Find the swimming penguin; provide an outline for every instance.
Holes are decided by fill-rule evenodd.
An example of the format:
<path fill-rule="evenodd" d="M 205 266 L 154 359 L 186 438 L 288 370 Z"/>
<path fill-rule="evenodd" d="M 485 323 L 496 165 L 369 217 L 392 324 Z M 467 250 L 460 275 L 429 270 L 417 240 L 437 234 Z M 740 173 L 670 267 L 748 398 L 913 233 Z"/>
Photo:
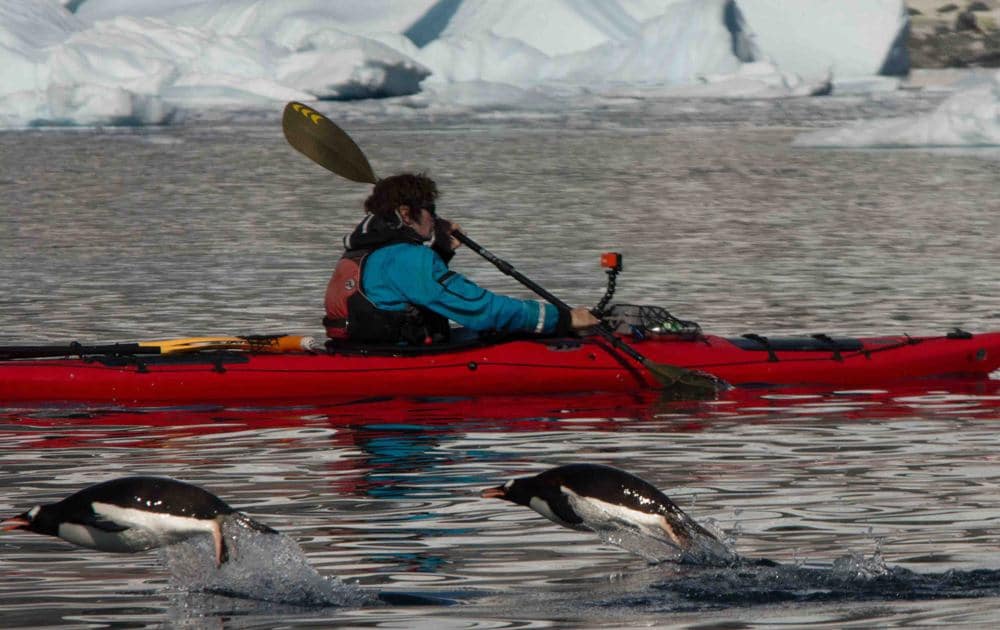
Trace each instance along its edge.
<path fill-rule="evenodd" d="M 550 469 L 535 476 L 513 479 L 498 487 L 482 490 L 481 497 L 503 499 L 532 509 L 555 523 L 572 529 L 605 532 L 616 530 L 630 530 L 667 542 L 682 551 L 699 551 L 727 557 L 732 555 L 716 536 L 695 522 L 663 493 L 646 481 L 625 471 L 610 466 L 591 464 L 571 464 Z"/>
<path fill-rule="evenodd" d="M 197 486 L 167 478 L 142 476 L 113 479 L 84 489 L 56 503 L 37 506 L 20 515 L 0 522 L 0 530 L 25 530 L 61 538 L 73 544 L 108 552 L 137 552 L 172 544 L 200 534 L 211 534 L 214 543 L 216 566 L 221 565 L 229 556 L 221 527 L 223 518 L 232 517 L 243 526 L 264 533 L 278 533 L 272 529 L 235 510 L 214 495 Z"/>

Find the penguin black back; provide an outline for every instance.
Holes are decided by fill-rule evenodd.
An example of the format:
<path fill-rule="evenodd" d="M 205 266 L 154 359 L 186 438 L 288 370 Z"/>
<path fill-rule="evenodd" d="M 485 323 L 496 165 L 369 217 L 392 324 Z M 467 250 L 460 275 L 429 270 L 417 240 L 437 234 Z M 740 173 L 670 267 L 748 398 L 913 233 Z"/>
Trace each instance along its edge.
<path fill-rule="evenodd" d="M 197 486 L 169 478 L 146 476 L 132 476 L 114 479 L 88 487 L 56 503 L 66 520 L 73 520 L 74 516 L 84 517 L 90 513 L 92 504 L 96 502 L 112 504 L 121 507 L 199 519 L 209 519 L 222 515 L 233 514 L 235 510 L 213 494 Z"/>
<path fill-rule="evenodd" d="M 605 465 L 578 463 L 551 468 L 533 477 L 518 478 L 504 486 L 506 493 L 502 498 L 521 505 L 529 506 L 532 497 L 539 497 L 551 503 L 560 499 L 563 495 L 561 488 L 567 488 L 575 494 L 599 499 L 607 503 L 617 504 L 638 511 L 650 513 L 674 513 L 680 509 L 662 492 L 647 481 L 620 469 Z"/>
<path fill-rule="evenodd" d="M 610 504 L 616 504 L 633 510 L 652 514 L 675 515 L 682 512 L 664 493 L 648 482 L 639 477 L 620 469 L 605 465 L 580 463 L 561 466 L 545 471 L 535 477 L 537 485 L 557 488 L 564 487 L 578 495 L 598 499 Z"/>

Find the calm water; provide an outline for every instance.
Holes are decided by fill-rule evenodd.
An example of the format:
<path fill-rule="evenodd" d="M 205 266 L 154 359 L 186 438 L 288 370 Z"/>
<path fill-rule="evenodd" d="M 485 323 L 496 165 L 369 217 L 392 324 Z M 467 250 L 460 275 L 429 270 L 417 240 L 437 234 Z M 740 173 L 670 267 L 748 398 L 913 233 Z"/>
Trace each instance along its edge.
<path fill-rule="evenodd" d="M 753 391 L 706 404 L 597 396 L 562 399 L 384 402 L 315 409 L 93 410 L 0 410 L 0 516 L 56 500 L 90 483 L 125 474 L 171 475 L 203 486 L 290 537 L 304 556 L 234 568 L 220 588 L 246 597 L 193 592 L 192 560 L 178 551 L 111 556 L 30 534 L 0 534 L 0 626 L 13 627 L 270 627 L 278 625 L 425 627 L 880 625 L 994 625 L 1000 622 L 1000 437 L 1000 380 L 972 385 L 944 382 L 891 391 L 816 392 L 793 397 Z M 930 97 L 903 95 L 742 103 L 609 99 L 597 108 L 553 114 L 450 115 L 401 109 L 327 108 L 360 142 L 381 175 L 409 167 L 430 171 L 445 192 L 439 207 L 478 240 L 567 301 L 591 305 L 603 292 L 598 253 L 615 248 L 626 255 L 618 296 L 624 301 L 661 304 L 717 333 L 914 333 L 1000 329 L 1000 156 L 990 151 L 811 151 L 788 146 L 801 129 L 859 117 L 916 113 L 934 105 Z M 0 343 L 126 340 L 223 333 L 319 332 L 320 300 L 341 237 L 357 220 L 366 187 L 336 179 L 284 145 L 277 112 L 223 123 L 206 118 L 172 129 L 132 131 L 40 131 L 0 134 Z M 782 566 L 718 570 L 652 565 L 589 536 L 556 527 L 527 509 L 478 498 L 479 489 L 572 460 L 607 463 L 628 469 L 661 487 L 695 518 L 726 531 L 741 556 L 777 560 Z M 335 594 L 352 605 L 333 607 L 254 601 L 278 585 L 315 584 L 336 575 Z M 415 593 L 442 599 L 436 606 L 355 605 L 359 589 Z M 455 264 L 483 283 L 527 295 L 465 251 Z"/>

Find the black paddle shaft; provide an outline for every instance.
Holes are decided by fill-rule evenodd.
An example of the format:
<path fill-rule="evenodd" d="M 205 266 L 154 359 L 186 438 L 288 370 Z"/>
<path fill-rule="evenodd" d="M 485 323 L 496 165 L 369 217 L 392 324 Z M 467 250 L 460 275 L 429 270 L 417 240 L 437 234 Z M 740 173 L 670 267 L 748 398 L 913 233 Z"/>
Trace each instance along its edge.
<path fill-rule="evenodd" d="M 519 272 L 510 264 L 483 247 L 462 232 L 456 231 L 451 234 L 459 241 L 493 264 L 501 272 L 515 279 L 558 308 L 570 311 L 570 306 L 536 283 Z"/>
<path fill-rule="evenodd" d="M 125 355 L 152 354 L 160 354 L 159 348 L 130 343 L 119 343 L 103 345 L 85 345 L 77 343 L 71 343 L 66 345 L 7 346 L 0 346 L 0 360 L 4 360 L 28 358 L 48 358 L 68 356 L 109 355 L 121 356 Z"/>
<path fill-rule="evenodd" d="M 513 266 L 480 245 L 462 232 L 456 231 L 451 234 L 459 241 L 493 264 L 503 273 L 515 279 L 558 308 L 569 311 L 571 307 L 548 291 L 516 270 Z M 597 332 L 618 349 L 628 354 L 631 358 L 644 365 L 649 363 L 648 359 L 630 346 L 622 341 L 603 325 L 596 327 Z"/>

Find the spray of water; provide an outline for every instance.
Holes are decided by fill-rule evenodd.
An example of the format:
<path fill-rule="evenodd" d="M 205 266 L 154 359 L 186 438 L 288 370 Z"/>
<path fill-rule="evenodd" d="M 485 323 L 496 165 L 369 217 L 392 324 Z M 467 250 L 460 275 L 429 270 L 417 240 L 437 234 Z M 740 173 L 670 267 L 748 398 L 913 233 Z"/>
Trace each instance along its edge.
<path fill-rule="evenodd" d="M 226 517 L 221 528 L 229 550 L 229 560 L 217 568 L 210 537 L 195 537 L 184 542 L 161 549 L 159 553 L 161 561 L 169 570 L 171 586 L 179 591 L 217 594 L 232 597 L 303 606 L 357 606 L 375 603 L 377 598 L 358 587 L 348 585 L 335 578 L 324 578 L 310 566 L 300 548 L 293 540 L 279 533 L 265 533 L 248 526 L 245 520 L 237 517 Z"/>
<path fill-rule="evenodd" d="M 606 543 L 616 546 L 641 557 L 651 563 L 660 563 L 669 562 L 708 566 L 722 566 L 731 564 L 739 558 L 730 545 L 725 542 L 721 532 L 712 531 L 711 526 L 703 526 L 711 534 L 706 534 L 694 528 L 688 529 L 690 538 L 684 546 L 679 545 L 662 531 L 652 528 L 638 527 L 631 523 L 621 522 L 605 522 L 600 529 L 594 529 L 595 533 Z"/>
<path fill-rule="evenodd" d="M 872 556 L 868 557 L 860 553 L 853 553 L 836 559 L 831 566 L 830 573 L 831 580 L 846 583 L 864 583 L 889 575 L 894 572 L 886 563 L 879 549 L 876 549 Z"/>

